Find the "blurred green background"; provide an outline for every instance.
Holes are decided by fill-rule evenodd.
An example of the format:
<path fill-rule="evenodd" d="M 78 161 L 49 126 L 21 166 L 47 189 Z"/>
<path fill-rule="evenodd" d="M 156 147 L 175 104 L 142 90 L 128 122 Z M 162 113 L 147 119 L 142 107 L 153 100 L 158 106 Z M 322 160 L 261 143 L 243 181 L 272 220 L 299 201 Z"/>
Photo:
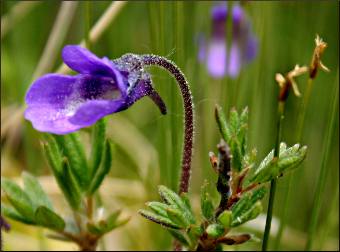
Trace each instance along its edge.
<path fill-rule="evenodd" d="M 303 165 L 289 175 L 279 179 L 269 248 L 273 248 L 282 210 L 287 209 L 288 223 L 283 235 L 280 250 L 302 250 L 305 245 L 313 200 L 322 160 L 322 156 L 335 87 L 339 82 L 339 13 L 339 3 L 335 1 L 305 1 L 269 2 L 246 1 L 243 6 L 252 22 L 253 29 L 259 41 L 259 51 L 255 60 L 244 68 L 235 80 L 226 77 L 221 80 L 214 80 L 208 74 L 205 66 L 198 63 L 197 56 L 198 49 L 197 36 L 203 32 L 208 36 L 211 29 L 210 7 L 214 3 L 205 1 L 167 2 L 124 2 L 116 17 L 98 40 L 91 45 L 91 50 L 99 56 L 118 57 L 125 53 L 152 53 L 166 56 L 175 61 L 185 74 L 191 86 L 195 105 L 195 144 L 190 196 L 197 211 L 199 207 L 199 189 L 204 179 L 208 179 L 213 186 L 217 178 L 209 164 L 208 151 L 215 151 L 220 138 L 214 119 L 214 107 L 216 103 L 220 104 L 226 113 L 232 106 L 241 109 L 247 105 L 250 113 L 249 132 L 249 147 L 258 149 L 258 162 L 274 147 L 278 88 L 274 78 L 277 72 L 286 73 L 297 64 L 309 65 L 315 45 L 314 40 L 317 33 L 329 44 L 321 60 L 332 71 L 328 73 L 320 71 L 315 81 L 306 114 L 302 144 L 308 145 L 308 153 Z M 124 213 L 133 217 L 126 226 L 111 233 L 104 238 L 105 248 L 109 250 L 150 250 L 171 249 L 171 236 L 156 224 L 150 223 L 139 216 L 136 211 L 144 206 L 144 202 L 157 198 L 157 184 L 164 184 L 173 189 L 177 188 L 181 158 L 183 117 L 182 102 L 176 84 L 164 70 L 152 69 L 154 85 L 167 104 L 169 114 L 163 117 L 149 99 L 142 99 L 128 110 L 109 117 L 108 135 L 117 146 L 111 171 L 101 190 L 104 204 L 107 208 L 122 208 Z M 68 214 L 65 204 L 42 155 L 41 136 L 21 114 L 25 93 L 31 82 L 59 11 L 62 2 L 50 1 L 27 2 L 19 11 L 13 11 L 22 1 L 1 1 L 1 175 L 20 181 L 19 174 L 24 170 L 35 173 L 61 213 Z M 339 244 L 339 121 L 336 117 L 328 161 L 326 166 L 327 172 L 314 248 L 320 250 L 339 250 Z M 59 33 L 60 45 L 53 48 L 54 57 L 48 62 L 52 67 L 49 72 L 56 71 L 61 63 L 61 48 L 67 44 L 78 44 L 85 37 L 87 21 L 92 27 L 112 3 L 107 1 L 96 1 L 90 3 L 90 9 L 86 11 L 86 2 L 77 2 L 74 14 L 67 16 L 71 25 L 64 25 Z M 48 240 L 43 230 L 11 222 L 12 231 L 4 235 L 4 250 L 45 250 L 76 249 L 76 245 Z M 291 94 L 287 102 L 282 138 L 289 145 L 295 144 L 296 126 L 299 106 L 302 100 Z M 243 231 L 252 232 L 261 240 L 265 221 L 265 214 L 243 227 Z M 291 200 L 286 205 L 282 204 L 288 176 L 293 176 Z M 224 249 L 236 250 L 240 249 L 259 250 L 262 242 L 251 242 L 240 246 L 232 246 Z M 297 79 L 300 92 L 304 93 L 308 77 L 304 76 Z M 89 134 L 83 130 L 82 134 L 84 143 L 89 144 Z M 228 2 L 229 8 L 234 3 Z"/>

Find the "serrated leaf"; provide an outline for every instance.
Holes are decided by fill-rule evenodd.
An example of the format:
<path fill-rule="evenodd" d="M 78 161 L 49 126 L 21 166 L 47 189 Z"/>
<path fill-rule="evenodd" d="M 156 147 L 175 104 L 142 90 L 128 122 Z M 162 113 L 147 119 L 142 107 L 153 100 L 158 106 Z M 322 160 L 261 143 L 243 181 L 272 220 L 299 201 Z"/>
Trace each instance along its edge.
<path fill-rule="evenodd" d="M 154 213 L 150 211 L 142 209 L 137 212 L 145 218 L 156 223 L 161 225 L 166 228 L 180 229 L 180 227 L 168 218 L 165 217 Z"/>
<path fill-rule="evenodd" d="M 218 238 L 224 235 L 225 229 L 222 225 L 214 223 L 215 224 L 210 224 L 206 229 L 206 231 L 209 237 L 214 238 Z"/>
<path fill-rule="evenodd" d="M 190 222 L 191 223 L 195 223 L 195 219 L 191 211 L 186 205 L 186 204 L 178 194 L 166 187 L 162 185 L 161 185 L 157 188 L 159 189 L 159 193 L 164 202 L 165 202 L 171 206 L 173 206 L 180 209 L 185 215 L 186 217 Z"/>
<path fill-rule="evenodd" d="M 189 242 L 185 236 L 181 231 L 177 230 L 170 229 L 167 231 L 169 231 L 171 235 L 183 245 L 185 246 L 189 246 Z"/>
<path fill-rule="evenodd" d="M 24 187 L 25 191 L 28 195 L 35 207 L 36 208 L 40 206 L 44 206 L 52 210 L 53 210 L 53 207 L 51 202 L 47 195 L 41 186 L 37 178 L 28 173 L 24 171 L 22 174 L 22 176 L 24 183 Z"/>
<path fill-rule="evenodd" d="M 299 149 L 299 144 L 297 144 L 292 147 L 287 149 L 281 153 L 280 154 L 278 164 L 278 168 L 280 173 L 282 173 L 286 172 L 295 168 L 305 159 L 307 151 L 307 147 L 305 146 Z"/>
<path fill-rule="evenodd" d="M 244 187 L 252 183 L 264 183 L 273 179 L 277 177 L 283 173 L 297 167 L 304 159 L 306 156 L 307 147 L 305 146 L 299 149 L 299 145 L 297 144 L 289 148 L 285 148 L 287 147 L 285 143 L 280 143 L 280 151 L 279 158 L 274 158 L 274 150 L 271 151 L 260 164 L 259 166 L 248 174 L 246 179 L 244 183 Z"/>
<path fill-rule="evenodd" d="M 54 135 L 55 138 L 60 148 L 65 156 L 69 161 L 69 165 L 72 170 L 72 172 L 75 176 L 76 180 L 79 185 L 81 189 L 86 190 L 89 185 L 89 181 L 90 177 L 89 170 L 86 159 L 85 153 L 79 139 L 79 135 L 76 133 L 65 135 Z"/>
<path fill-rule="evenodd" d="M 239 201 L 231 208 L 232 212 L 232 221 L 236 220 L 238 217 L 249 211 L 257 201 L 262 199 L 265 195 L 267 191 L 268 190 L 264 187 L 260 187 L 260 188 L 254 190 L 250 192 L 245 193 Z"/>
<path fill-rule="evenodd" d="M 32 202 L 26 192 L 25 192 L 16 184 L 10 180 L 5 178 L 1 178 L 1 187 L 6 194 L 8 199 L 12 205 L 17 211 L 19 213 L 26 219 L 31 222 L 34 222 L 34 206 Z"/>
<path fill-rule="evenodd" d="M 108 140 L 105 143 L 105 147 L 103 155 L 103 159 L 101 164 L 99 168 L 95 171 L 94 177 L 91 182 L 91 184 L 89 188 L 89 194 L 93 194 L 99 187 L 103 181 L 105 177 L 109 172 L 112 164 L 112 150 L 111 145 Z"/>
<path fill-rule="evenodd" d="M 236 136 L 239 129 L 239 116 L 237 110 L 234 108 L 233 107 L 230 111 L 229 119 L 229 123 L 228 125 L 232 134 Z"/>
<path fill-rule="evenodd" d="M 233 227 L 240 225 L 248 221 L 256 218 L 262 211 L 262 205 L 260 201 L 258 201 L 250 207 L 247 211 L 241 213 L 241 214 L 234 218 L 234 216 L 231 225 Z"/>
<path fill-rule="evenodd" d="M 1 214 L 16 221 L 24 223 L 24 224 L 35 225 L 34 221 L 31 220 L 26 218 L 23 216 L 13 208 L 10 206 L 2 202 L 1 203 Z"/>
<path fill-rule="evenodd" d="M 208 184 L 205 180 L 205 182 L 201 188 L 201 212 L 203 216 L 206 220 L 211 220 L 214 216 L 214 208 L 211 197 L 210 196 L 207 191 L 207 188 Z"/>
<path fill-rule="evenodd" d="M 219 215 L 217 219 L 219 223 L 225 227 L 226 228 L 230 227 L 232 219 L 232 212 L 228 210 L 223 211 L 220 215 Z"/>
<path fill-rule="evenodd" d="M 37 224 L 44 227 L 57 231 L 63 231 L 66 225 L 63 219 L 56 213 L 50 209 L 44 206 L 39 206 L 35 212 L 35 219 Z"/>
<path fill-rule="evenodd" d="M 187 209 L 190 213 L 190 214 L 192 217 L 192 219 L 190 219 L 190 223 L 192 224 L 196 223 L 195 217 L 192 210 L 191 204 L 189 199 L 188 194 L 183 192 L 184 193 L 181 193 L 180 197 L 184 203 Z"/>
<path fill-rule="evenodd" d="M 96 121 L 98 122 L 94 125 L 92 137 L 91 161 L 91 165 L 90 170 L 91 177 L 95 174 L 101 163 L 105 146 L 105 141 L 106 135 L 105 137 L 106 127 L 106 120 L 104 117 L 103 119 Z"/>

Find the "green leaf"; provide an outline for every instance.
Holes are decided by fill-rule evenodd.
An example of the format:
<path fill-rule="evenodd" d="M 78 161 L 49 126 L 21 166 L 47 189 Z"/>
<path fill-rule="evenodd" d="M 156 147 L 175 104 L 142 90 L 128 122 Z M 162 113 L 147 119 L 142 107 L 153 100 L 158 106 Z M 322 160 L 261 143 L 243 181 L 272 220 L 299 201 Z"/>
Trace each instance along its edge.
<path fill-rule="evenodd" d="M 232 212 L 232 218 L 233 222 L 235 220 L 251 209 L 256 202 L 264 197 L 267 191 L 268 190 L 264 187 L 260 187 L 260 188 L 254 190 L 250 192 L 244 194 L 240 200 L 231 208 Z"/>
<path fill-rule="evenodd" d="M 180 229 L 180 227 L 175 223 L 168 218 L 154 213 L 150 211 L 142 209 L 137 212 L 145 218 L 156 223 L 161 225 L 166 228 Z"/>
<path fill-rule="evenodd" d="M 89 185 L 89 181 L 90 177 L 89 170 L 87 164 L 85 153 L 79 139 L 79 135 L 76 133 L 65 135 L 54 135 L 55 138 L 60 148 L 69 161 L 69 165 L 72 170 L 79 185 L 82 190 L 86 190 Z"/>
<path fill-rule="evenodd" d="M 60 216 L 50 209 L 44 206 L 39 206 L 35 212 L 35 217 L 36 223 L 40 225 L 41 226 L 57 231 L 63 231 L 65 227 L 65 223 L 63 219 Z"/>
<path fill-rule="evenodd" d="M 226 117 L 225 116 L 222 109 L 219 105 L 215 105 L 215 118 L 218 125 L 219 130 L 223 138 L 226 142 L 229 142 L 230 136 L 231 134 L 227 125 Z"/>
<path fill-rule="evenodd" d="M 224 235 L 225 229 L 222 225 L 214 223 L 215 224 L 210 224 L 206 229 L 206 231 L 209 237 L 214 238 L 218 238 Z"/>
<path fill-rule="evenodd" d="M 104 117 L 103 119 L 99 120 L 94 126 L 92 135 L 92 139 L 91 160 L 91 169 L 90 171 L 91 177 L 95 174 L 100 165 L 103 155 L 105 144 L 106 121 Z"/>
<path fill-rule="evenodd" d="M 28 219 L 23 216 L 13 208 L 10 206 L 2 202 L 1 205 L 1 214 L 16 221 L 18 221 L 26 224 L 35 225 L 34 221 L 33 221 L 30 219 Z"/>
<path fill-rule="evenodd" d="M 45 133 L 44 138 L 47 141 L 43 143 L 43 149 L 49 165 L 51 168 L 56 178 L 60 177 L 60 176 L 62 172 L 62 156 L 60 152 L 59 147 L 56 141 L 51 135 Z"/>
<path fill-rule="evenodd" d="M 165 217 L 168 217 L 167 211 L 168 205 L 164 203 L 158 202 L 148 202 L 145 204 L 157 214 Z"/>
<path fill-rule="evenodd" d="M 65 189 L 64 194 L 70 206 L 75 210 L 79 209 L 79 208 L 81 201 L 81 192 L 77 182 L 73 175 L 68 163 L 67 160 L 64 160 L 63 165 L 63 182 L 65 186 Z"/>
<path fill-rule="evenodd" d="M 229 228 L 232 220 L 232 211 L 226 210 L 224 211 L 219 215 L 217 219 L 219 223 L 225 227 L 225 228 Z"/>
<path fill-rule="evenodd" d="M 53 207 L 51 202 L 47 195 L 44 191 L 39 182 L 37 178 L 28 173 L 24 171 L 22 174 L 23 179 L 24 183 L 24 187 L 25 191 L 28 195 L 35 207 L 36 208 L 40 206 L 44 206 L 52 210 L 53 210 Z"/>
<path fill-rule="evenodd" d="M 233 107 L 230 111 L 229 120 L 229 125 L 228 125 L 232 134 L 236 136 L 239 129 L 239 116 L 237 110 L 234 108 Z"/>
<path fill-rule="evenodd" d="M 167 207 L 166 211 L 167 211 L 168 218 L 182 228 L 187 228 L 190 224 L 188 220 L 189 219 L 186 219 L 185 213 L 182 213 L 182 211 L 180 209 L 172 207 Z"/>
<path fill-rule="evenodd" d="M 256 218 L 262 211 L 262 205 L 260 201 L 258 201 L 250 207 L 247 211 L 243 212 L 238 216 L 232 220 L 231 225 L 233 227 L 240 225 L 248 221 Z"/>
<path fill-rule="evenodd" d="M 207 191 L 207 188 L 208 184 L 206 180 L 205 182 L 201 188 L 201 210 L 203 217 L 207 220 L 211 220 L 214 216 L 214 207 L 210 196 Z"/>
<path fill-rule="evenodd" d="M 10 180 L 5 178 L 1 178 L 1 187 L 6 194 L 8 199 L 15 209 L 26 219 L 31 222 L 34 222 L 34 206 L 29 197 L 27 193 L 22 190 L 19 186 Z"/>
<path fill-rule="evenodd" d="M 181 231 L 177 230 L 170 229 L 167 231 L 169 231 L 171 235 L 183 245 L 188 247 L 190 243 L 189 242 L 185 236 Z"/>
<path fill-rule="evenodd" d="M 299 144 L 297 144 L 292 147 L 287 149 L 286 149 L 280 153 L 278 164 L 279 173 L 283 173 L 291 170 L 295 168 L 305 159 L 307 151 L 307 148 L 308 147 L 304 146 L 299 149 Z"/>
<path fill-rule="evenodd" d="M 283 173 L 297 167 L 304 159 L 306 157 L 307 147 L 305 146 L 299 149 L 299 143 L 289 148 L 286 148 L 286 143 L 280 143 L 280 151 L 279 158 L 274 158 L 274 150 L 271 151 L 264 159 L 257 168 L 252 171 L 248 174 L 246 180 L 245 178 L 244 187 L 252 183 L 264 183 L 269 181 L 279 176 Z"/>
<path fill-rule="evenodd" d="M 164 202 L 165 202 L 171 206 L 173 206 L 180 209 L 185 215 L 188 220 L 193 224 L 195 223 L 195 219 L 192 212 L 191 211 L 187 206 L 186 204 L 178 194 L 166 187 L 161 185 L 161 186 L 158 187 L 159 191 L 159 193 Z"/>
<path fill-rule="evenodd" d="M 103 155 L 103 160 L 100 166 L 95 172 L 94 177 L 89 188 L 89 194 L 93 194 L 99 187 L 103 181 L 105 177 L 109 172 L 112 164 L 112 159 L 111 146 L 108 140 L 105 144 L 105 149 Z"/>

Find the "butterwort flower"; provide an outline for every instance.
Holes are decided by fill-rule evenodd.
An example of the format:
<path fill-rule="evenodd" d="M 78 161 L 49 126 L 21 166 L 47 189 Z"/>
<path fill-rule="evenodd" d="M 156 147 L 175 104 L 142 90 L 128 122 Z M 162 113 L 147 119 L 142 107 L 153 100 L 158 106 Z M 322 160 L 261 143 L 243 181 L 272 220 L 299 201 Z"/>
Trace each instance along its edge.
<path fill-rule="evenodd" d="M 149 74 L 144 71 L 142 66 L 134 55 L 130 54 L 125 55 L 121 58 L 111 61 L 107 57 L 99 58 L 86 49 L 75 45 L 68 45 L 63 48 L 62 54 L 63 62 L 79 74 L 73 76 L 58 74 L 47 74 L 36 80 L 29 89 L 26 95 L 26 102 L 28 106 L 25 112 L 25 118 L 32 122 L 34 128 L 39 131 L 57 134 L 66 134 L 94 124 L 98 120 L 105 116 L 127 109 L 138 100 L 145 96 L 150 96 L 154 102 L 158 105 L 163 113 L 166 112 L 164 103 L 152 86 Z"/>
<path fill-rule="evenodd" d="M 251 61 L 255 58 L 257 51 L 257 40 L 251 29 L 251 21 L 247 18 L 243 9 L 239 4 L 235 4 L 232 9 L 232 23 L 233 21 L 232 30 L 232 38 L 230 51 L 230 55 L 228 63 L 228 75 L 233 78 L 238 76 L 239 73 L 242 66 Z"/>
<path fill-rule="evenodd" d="M 209 45 L 207 49 L 207 67 L 210 74 L 214 77 L 218 78 L 224 76 L 226 72 L 227 60 L 226 30 L 227 6 L 224 2 L 223 4 L 217 5 L 213 7 L 211 12 L 213 25 L 212 28 L 212 36 Z"/>
<path fill-rule="evenodd" d="M 233 78 L 237 77 L 242 67 L 253 60 L 257 53 L 258 43 L 257 39 L 252 31 L 251 23 L 243 9 L 239 4 L 235 4 L 232 8 L 231 12 L 232 26 L 232 35 L 230 48 L 227 47 L 226 36 L 226 23 L 228 15 L 228 10 L 226 4 L 224 3 L 213 6 L 211 13 L 212 19 L 212 35 L 208 45 L 205 45 L 204 40 L 200 39 L 199 50 L 199 61 L 203 63 L 206 59 L 207 68 L 210 75 L 215 78 L 220 78 L 227 75 Z M 204 60 L 202 56 L 207 57 Z"/>

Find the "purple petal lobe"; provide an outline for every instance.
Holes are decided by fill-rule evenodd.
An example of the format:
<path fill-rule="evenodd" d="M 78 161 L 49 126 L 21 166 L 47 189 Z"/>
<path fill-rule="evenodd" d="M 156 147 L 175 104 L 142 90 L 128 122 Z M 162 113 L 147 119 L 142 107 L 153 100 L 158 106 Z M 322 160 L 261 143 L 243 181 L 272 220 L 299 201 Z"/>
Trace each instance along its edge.
<path fill-rule="evenodd" d="M 258 43 L 257 39 L 254 35 L 250 35 L 247 41 L 246 56 L 246 61 L 249 62 L 255 58 L 257 53 Z"/>
<path fill-rule="evenodd" d="M 225 3 L 221 3 L 223 4 L 214 5 L 212 9 L 211 10 L 211 14 L 214 21 L 225 21 L 227 16 L 227 5 Z"/>
<path fill-rule="evenodd" d="M 110 61 L 101 59 L 96 56 L 86 49 L 80 46 L 74 45 L 68 45 L 63 48 L 62 55 L 63 61 L 73 70 L 83 74 L 90 74 L 109 75 L 113 75 L 112 71 L 113 65 Z"/>
<path fill-rule="evenodd" d="M 215 40 L 213 39 L 210 44 L 208 49 L 207 62 L 207 67 L 209 72 L 213 77 L 218 78 L 222 77 L 225 75 L 227 62 L 226 61 L 227 57 L 226 44 L 225 40 Z"/>
<path fill-rule="evenodd" d="M 32 84 L 27 93 L 25 98 L 27 105 L 31 106 L 32 105 L 42 106 L 44 105 L 53 104 L 54 107 L 58 108 L 62 108 L 64 107 L 68 97 L 74 92 L 75 86 L 77 81 L 77 77 L 72 76 L 68 76 L 57 74 L 48 74 L 38 79 Z"/>
<path fill-rule="evenodd" d="M 240 71 L 241 65 L 241 52 L 238 43 L 234 42 L 233 42 L 231 46 L 230 52 L 230 56 L 228 64 L 228 72 L 229 76 L 233 78 L 237 77 Z"/>

